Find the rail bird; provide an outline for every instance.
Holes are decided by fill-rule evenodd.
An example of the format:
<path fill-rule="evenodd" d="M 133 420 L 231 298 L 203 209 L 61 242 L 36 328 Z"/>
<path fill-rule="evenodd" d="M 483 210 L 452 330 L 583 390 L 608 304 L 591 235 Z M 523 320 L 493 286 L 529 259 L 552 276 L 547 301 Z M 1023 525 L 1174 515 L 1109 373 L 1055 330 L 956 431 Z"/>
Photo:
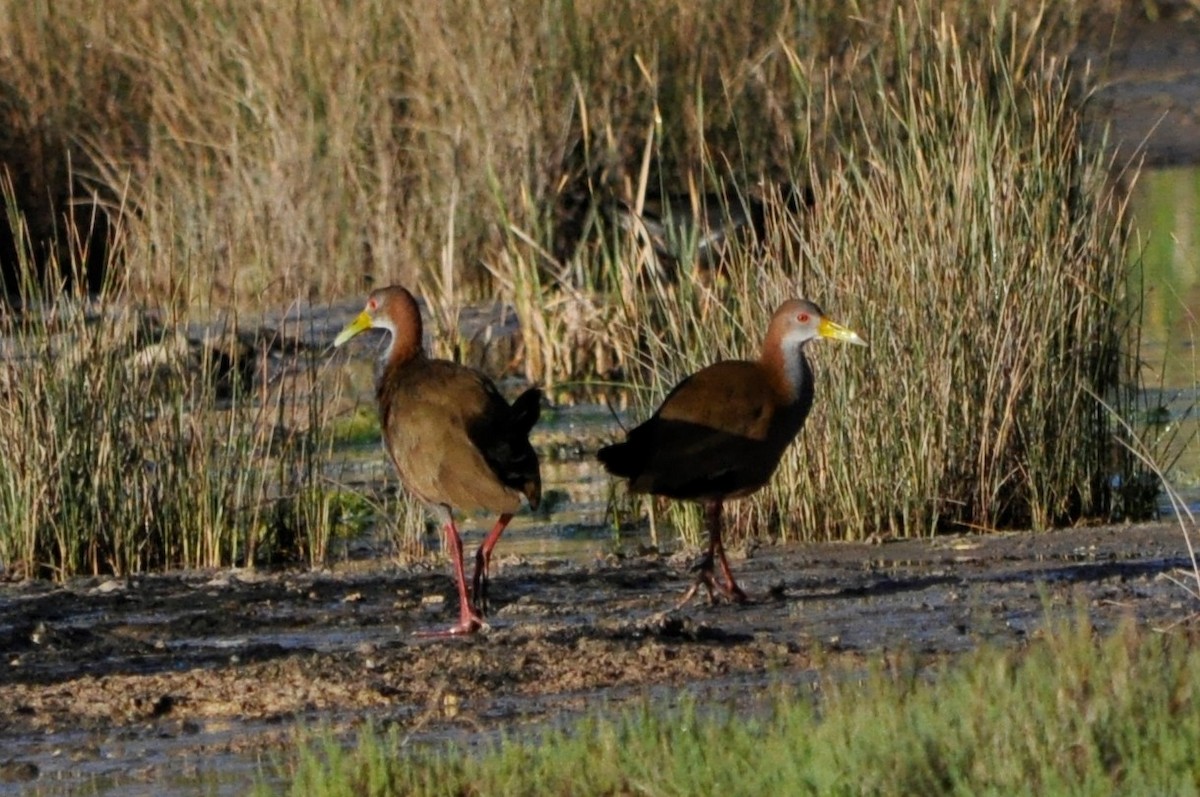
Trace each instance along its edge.
<path fill-rule="evenodd" d="M 829 320 L 815 303 L 801 299 L 789 299 L 773 314 L 758 360 L 726 360 L 709 365 L 676 385 L 650 419 L 628 432 L 625 441 L 599 449 L 598 458 L 611 475 L 627 479 L 630 491 L 698 502 L 703 506 L 709 547 L 699 565 L 697 579 L 677 605 L 684 606 L 702 583 L 713 600 L 717 591 L 732 601 L 743 602 L 747 597 L 734 579 L 722 544 L 722 509 L 725 502 L 752 494 L 769 482 L 785 450 L 803 427 L 814 399 L 813 374 L 804 355 L 805 344 L 819 337 L 866 345 L 855 332 Z M 714 566 L 720 566 L 722 582 L 715 581 Z"/>
<path fill-rule="evenodd" d="M 524 499 L 534 509 L 542 497 L 539 460 L 527 437 L 540 414 L 541 391 L 530 387 L 510 405 L 486 375 L 464 365 L 428 357 L 422 347 L 423 327 L 419 308 L 412 294 L 401 286 L 391 286 L 372 291 L 363 310 L 339 334 L 333 344 L 338 347 L 369 328 L 384 328 L 391 337 L 382 355 L 376 383 L 376 395 L 385 446 L 405 489 L 444 518 L 447 549 L 453 564 L 460 607 L 459 622 L 448 630 L 427 635 L 467 635 L 485 626 L 487 578 L 492 550 Z M 454 511 L 487 510 L 500 515 L 476 552 L 471 589 L 466 582 L 462 540 L 452 515 Z"/>

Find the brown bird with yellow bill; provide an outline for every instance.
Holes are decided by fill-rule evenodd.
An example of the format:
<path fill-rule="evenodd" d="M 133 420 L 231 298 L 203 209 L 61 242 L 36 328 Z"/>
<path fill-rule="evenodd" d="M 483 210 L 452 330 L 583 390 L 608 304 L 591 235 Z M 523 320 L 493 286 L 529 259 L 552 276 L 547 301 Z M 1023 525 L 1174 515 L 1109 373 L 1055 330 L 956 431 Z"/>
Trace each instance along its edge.
<path fill-rule="evenodd" d="M 745 601 L 746 595 L 733 578 L 723 547 L 721 515 L 724 502 L 752 494 L 768 482 L 788 446 L 802 428 L 814 400 L 813 375 L 802 348 L 814 338 L 826 338 L 864 345 L 864 341 L 854 332 L 826 318 L 818 306 L 808 300 L 790 299 L 782 304 L 771 319 L 759 358 L 755 361 L 731 360 L 717 362 L 687 377 L 675 387 L 650 419 L 628 432 L 626 441 L 602 448 L 597 457 L 611 474 L 628 480 L 630 491 L 699 502 L 704 510 L 709 547 L 700 564 L 698 579 L 678 604 L 685 604 L 703 583 L 713 599 L 717 590 L 733 601 Z M 714 576 L 714 560 L 719 563 L 723 581 L 718 583 Z"/>
<path fill-rule="evenodd" d="M 368 328 L 381 328 L 390 332 L 390 341 L 383 353 L 375 388 L 385 445 L 406 490 L 432 508 L 444 513 L 446 542 L 454 568 L 460 606 L 459 624 L 435 635 L 466 635 L 483 628 L 488 571 L 492 550 L 524 498 L 535 509 L 541 498 L 540 462 L 527 437 L 539 417 L 541 393 L 536 387 L 525 391 L 510 406 L 488 377 L 476 370 L 452 362 L 429 358 L 422 349 L 423 330 L 419 307 L 410 292 L 396 285 L 371 292 L 364 310 L 342 330 L 333 343 L 338 347 Z M 466 583 L 462 541 L 453 518 L 453 510 L 488 510 L 500 516 L 477 550 L 471 590 Z"/>

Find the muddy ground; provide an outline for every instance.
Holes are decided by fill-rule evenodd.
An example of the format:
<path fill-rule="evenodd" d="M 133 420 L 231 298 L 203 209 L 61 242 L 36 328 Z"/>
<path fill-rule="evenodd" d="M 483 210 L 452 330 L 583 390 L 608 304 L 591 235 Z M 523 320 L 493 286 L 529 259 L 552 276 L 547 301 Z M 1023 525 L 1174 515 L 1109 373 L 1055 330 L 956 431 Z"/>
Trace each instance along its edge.
<path fill-rule="evenodd" d="M 603 544 L 582 561 L 504 558 L 502 541 L 493 579 L 491 628 L 469 639 L 424 639 L 412 632 L 445 626 L 454 620 L 455 601 L 447 567 L 371 567 L 324 573 L 215 571 L 119 580 L 76 580 L 64 586 L 32 583 L 0 585 L 0 795 L 34 787 L 47 792 L 87 784 L 86 793 L 165 793 L 162 783 L 219 771 L 237 794 L 254 775 L 256 755 L 290 745 L 296 724 L 348 730 L 369 719 L 411 735 L 413 742 L 478 739 L 478 731 L 517 731 L 681 686 L 732 705 L 751 704 L 770 681 L 802 681 L 835 667 L 857 669 L 896 650 L 939 659 L 983 643 L 1020 647 L 1052 614 L 1084 612 L 1103 630 L 1129 617 L 1150 628 L 1190 623 L 1197 606 L 1177 582 L 1191 566 L 1182 532 L 1173 525 L 1139 525 L 879 544 L 818 544 L 760 547 L 732 563 L 754 601 L 743 606 L 695 604 L 663 615 L 690 582 L 687 556 L 616 555 Z"/>

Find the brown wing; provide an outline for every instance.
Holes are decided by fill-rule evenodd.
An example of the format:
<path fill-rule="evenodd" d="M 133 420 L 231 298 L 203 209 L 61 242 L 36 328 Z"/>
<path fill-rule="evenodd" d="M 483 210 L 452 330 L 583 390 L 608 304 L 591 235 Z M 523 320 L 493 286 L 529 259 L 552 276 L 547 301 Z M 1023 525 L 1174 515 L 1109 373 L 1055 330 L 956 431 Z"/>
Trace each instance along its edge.
<path fill-rule="evenodd" d="M 528 423 L 513 424 L 512 409 L 486 377 L 476 371 L 444 361 L 414 362 L 384 380 L 379 389 L 386 444 L 403 483 L 409 490 L 427 503 L 442 504 L 465 510 L 484 509 L 496 512 L 516 512 L 523 491 L 535 505 L 540 494 L 540 478 L 537 458 L 527 441 Z"/>
<path fill-rule="evenodd" d="M 767 436 L 775 409 L 782 402 L 756 363 L 743 361 L 723 361 L 701 370 L 682 381 L 667 396 L 653 417 L 665 421 L 680 421 L 696 424 L 732 435 L 761 440 Z"/>

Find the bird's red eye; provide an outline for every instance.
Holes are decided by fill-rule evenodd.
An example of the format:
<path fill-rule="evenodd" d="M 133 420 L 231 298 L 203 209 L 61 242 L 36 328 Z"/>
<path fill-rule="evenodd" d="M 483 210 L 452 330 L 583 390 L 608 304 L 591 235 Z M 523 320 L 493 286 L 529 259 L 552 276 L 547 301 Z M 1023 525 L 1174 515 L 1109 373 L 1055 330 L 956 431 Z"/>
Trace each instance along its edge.
<path fill-rule="evenodd" d="M 808 323 L 810 317 L 808 313 L 802 312 L 797 316 L 797 320 L 801 323 Z"/>
<path fill-rule="evenodd" d="M 378 304 L 376 298 L 370 298 L 367 304 L 367 311 L 373 311 L 377 309 Z"/>

